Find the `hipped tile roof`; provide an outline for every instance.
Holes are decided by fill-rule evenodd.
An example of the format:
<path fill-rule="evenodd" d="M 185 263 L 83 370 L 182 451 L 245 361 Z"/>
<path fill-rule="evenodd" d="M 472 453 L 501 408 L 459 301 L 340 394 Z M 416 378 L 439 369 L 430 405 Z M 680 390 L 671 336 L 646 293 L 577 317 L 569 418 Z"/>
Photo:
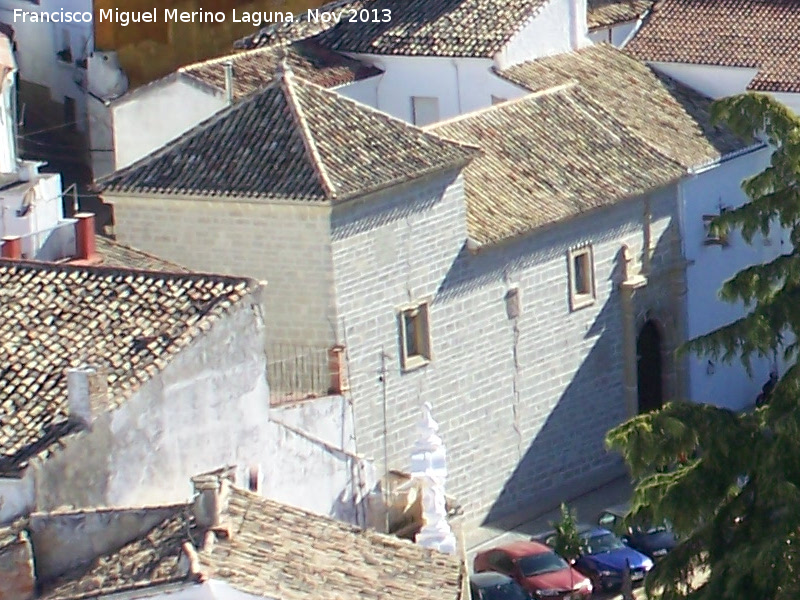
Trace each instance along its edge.
<path fill-rule="evenodd" d="M 723 126 L 712 125 L 710 114 L 710 99 L 667 77 L 659 74 L 641 62 L 608 44 L 599 44 L 579 50 L 521 64 L 502 71 L 500 75 L 515 83 L 532 91 L 537 91 L 576 80 L 589 96 L 636 135 L 661 153 L 687 168 L 694 167 L 740 149 L 747 145 L 748 141 L 740 139 Z"/>
<path fill-rule="evenodd" d="M 321 202 L 331 202 L 346 199 L 446 169 L 462 166 L 475 154 L 474 149 L 440 139 L 402 121 L 295 77 L 290 70 L 282 71 L 279 78 L 267 89 L 223 111 L 170 143 L 162 149 L 99 182 L 107 190 L 121 193 L 174 194 L 230 198 L 270 199 Z"/>
<path fill-rule="evenodd" d="M 654 0 L 587 0 L 587 25 L 590 30 L 617 25 L 639 19 L 652 7 Z"/>
<path fill-rule="evenodd" d="M 246 295 L 256 290 L 259 284 L 249 279 L 213 275 L 139 271 L 102 267 L 82 267 L 0 261 L 0 474 L 19 472 L 31 457 L 44 451 L 75 428 L 68 420 L 66 369 L 86 364 L 95 365 L 107 371 L 109 389 L 108 410 L 112 410 L 163 367 L 195 338 L 209 328 Z"/>
<path fill-rule="evenodd" d="M 641 60 L 753 68 L 758 72 L 747 88 L 756 91 L 785 92 L 800 92 L 800 0 L 661 0 L 656 3 L 637 34 L 625 49 Z"/>
<path fill-rule="evenodd" d="M 225 63 L 229 61 L 233 64 L 233 98 L 238 101 L 251 95 L 262 89 L 272 82 L 281 60 L 285 57 L 293 71 L 300 77 L 323 87 L 331 88 L 381 74 L 380 69 L 322 47 L 314 40 L 302 40 L 286 46 L 281 44 L 245 51 L 183 67 L 180 72 L 185 75 L 196 79 L 220 91 L 225 91 Z"/>
<path fill-rule="evenodd" d="M 678 179 L 685 171 L 677 162 L 664 155 L 635 135 L 578 86 L 568 85 L 537 95 L 533 95 L 432 127 L 433 131 L 451 139 L 480 146 L 484 154 L 466 168 L 467 223 L 470 236 L 480 244 L 496 243 L 660 187 Z"/>
<path fill-rule="evenodd" d="M 230 535 L 219 536 L 210 548 L 202 548 L 205 532 L 198 527 L 187 504 L 146 534 L 105 555 L 46 584 L 41 600 L 76 600 L 98 595 L 157 586 L 165 583 L 188 580 L 194 576 L 180 559 L 184 541 L 195 545 L 203 578 L 222 581 L 244 593 L 281 600 L 341 600 L 347 598 L 370 600 L 459 600 L 461 587 L 462 566 L 456 558 L 427 549 L 408 541 L 353 526 L 264 498 L 237 488 L 232 488 L 222 526 L 229 529 Z"/>
<path fill-rule="evenodd" d="M 344 19 L 338 25 L 319 34 L 318 39 L 331 48 L 339 51 L 385 55 L 475 57 L 491 58 L 507 44 L 516 33 L 547 4 L 549 0 L 363 0 L 352 8 L 369 11 L 369 21 Z"/>

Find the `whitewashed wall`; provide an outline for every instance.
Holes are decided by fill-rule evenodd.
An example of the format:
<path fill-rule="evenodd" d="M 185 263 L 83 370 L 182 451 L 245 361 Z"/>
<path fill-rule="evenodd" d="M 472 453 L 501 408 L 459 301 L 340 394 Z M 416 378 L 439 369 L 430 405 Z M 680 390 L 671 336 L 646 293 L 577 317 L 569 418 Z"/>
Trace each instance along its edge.
<path fill-rule="evenodd" d="M 35 494 L 33 477 L 26 473 L 20 478 L 0 478 L 0 526 L 11 522 L 21 516 L 28 514 L 33 508 L 35 504 Z"/>
<path fill-rule="evenodd" d="M 378 87 L 384 74 L 381 74 L 337 87 L 333 89 L 341 95 L 371 107 L 378 108 Z"/>
<path fill-rule="evenodd" d="M 62 505 L 85 506 L 145 506 L 184 501 L 191 496 L 190 477 L 227 465 L 261 467 L 263 495 L 322 514 L 354 521 L 364 518 L 353 505 L 351 484 L 360 481 L 367 490 L 375 483 L 370 467 L 357 457 L 270 421 L 261 301 L 254 295 L 239 303 L 231 313 L 190 345 L 116 410 L 99 416 L 91 430 L 68 438 L 64 448 L 36 466 L 37 510 L 48 510 Z"/>
<path fill-rule="evenodd" d="M 547 3 L 541 11 L 523 27 L 495 57 L 498 66 L 502 69 L 533 59 L 569 51 L 589 44 L 586 27 L 586 0 L 554 0 Z"/>
<path fill-rule="evenodd" d="M 729 67 L 713 65 L 699 65 L 679 63 L 649 62 L 651 66 L 657 70 L 712 98 L 720 98 L 746 92 L 749 84 L 756 75 L 759 69 L 751 68 Z M 800 114 L 800 93 L 771 92 L 770 95 L 793 110 L 796 114 Z"/>
<path fill-rule="evenodd" d="M 224 108 L 227 104 L 223 95 L 182 76 L 158 82 L 135 91 L 110 104 L 116 170 L 122 168 L 149 154 Z"/>
<path fill-rule="evenodd" d="M 355 433 L 353 419 L 353 408 L 347 399 L 343 396 L 327 396 L 310 400 L 291 403 L 272 407 L 270 416 L 273 421 L 286 425 L 332 446 L 351 453 L 356 452 L 355 441 Z"/>
<path fill-rule="evenodd" d="M 684 240 L 684 251 L 688 261 L 687 284 L 688 336 L 692 338 L 709 332 L 741 317 L 745 309 L 740 303 L 730 304 L 720 300 L 718 294 L 723 282 L 745 267 L 768 261 L 790 248 L 784 231 L 777 229 L 767 238 L 757 235 L 750 246 L 736 233 L 731 234 L 729 246 L 704 245 L 705 235 L 702 215 L 719 214 L 720 205 L 735 208 L 742 205 L 747 199 L 740 186 L 743 179 L 760 171 L 768 164 L 770 151 L 763 149 L 731 160 L 685 180 L 681 186 Z M 689 396 L 693 401 L 713 404 L 737 410 L 753 404 L 769 374 L 769 363 L 765 360 L 754 363 L 754 377 L 750 379 L 738 361 L 729 366 L 717 361 L 711 367 L 708 357 L 691 356 L 689 368 Z"/>
<path fill-rule="evenodd" d="M 72 252 L 63 253 L 71 247 L 74 252 L 74 230 L 71 225 L 75 221 L 63 219 L 63 212 L 61 178 L 59 174 L 40 174 L 31 182 L 22 182 L 4 190 L 0 202 L 0 236 L 11 235 L 22 237 L 22 251 L 24 257 L 45 260 L 60 259 L 73 254 Z M 22 208 L 25 196 L 32 187 L 36 190 L 32 207 L 24 216 L 18 216 L 18 211 Z"/>
<path fill-rule="evenodd" d="M 641 20 L 636 20 L 607 27 L 595 29 L 589 32 L 588 36 L 592 43 L 608 43 L 618 48 L 624 47 L 625 43 L 630 39 L 641 23 Z"/>
<path fill-rule="evenodd" d="M 503 98 L 518 97 L 521 92 L 517 87 L 491 73 L 493 61 L 489 59 L 387 56 L 357 54 L 352 56 L 385 70 L 383 75 L 367 80 L 355 87 L 351 85 L 337 91 L 407 122 L 413 122 L 412 97 L 416 96 L 437 98 L 439 102 L 439 119 L 444 120 L 492 105 L 492 96 Z M 373 84 L 377 104 L 371 104 Z"/>
<path fill-rule="evenodd" d="M 63 105 L 65 96 L 76 100 L 77 128 L 82 131 L 86 131 L 86 94 L 75 81 L 86 75 L 86 71 L 76 67 L 75 60 L 86 57 L 93 48 L 93 23 L 31 23 L 29 17 L 26 23 L 19 19 L 14 21 L 14 9 L 30 12 L 58 12 L 62 10 L 72 12 L 92 12 L 92 0 L 42 0 L 39 5 L 23 0 L 0 0 L 0 20 L 12 26 L 15 32 L 20 79 L 46 87 L 50 90 L 51 99 Z M 56 53 L 65 48 L 65 43 L 71 48 L 72 60 L 69 64 L 60 61 Z"/>
<path fill-rule="evenodd" d="M 711 65 L 700 65 L 680 63 L 650 62 L 651 66 L 659 71 L 712 98 L 718 98 L 744 92 L 751 80 L 755 77 L 757 70 L 752 68 L 726 67 Z"/>

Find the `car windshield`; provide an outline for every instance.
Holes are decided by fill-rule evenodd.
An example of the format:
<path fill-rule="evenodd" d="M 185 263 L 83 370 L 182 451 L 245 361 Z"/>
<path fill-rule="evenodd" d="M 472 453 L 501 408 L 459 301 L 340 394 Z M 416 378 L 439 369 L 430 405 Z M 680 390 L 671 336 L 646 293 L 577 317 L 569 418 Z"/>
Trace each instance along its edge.
<path fill-rule="evenodd" d="M 583 540 L 584 550 L 586 554 L 597 554 L 607 552 L 625 547 L 621 540 L 611 533 L 606 533 L 582 539 Z"/>
<path fill-rule="evenodd" d="M 569 567 L 564 559 L 552 552 L 543 553 L 524 557 L 518 560 L 517 564 L 524 577 L 528 577 L 556 571 Z"/>
<path fill-rule="evenodd" d="M 520 586 L 513 582 L 510 582 L 500 585 L 483 588 L 481 591 L 481 600 L 530 600 L 529 596 Z"/>

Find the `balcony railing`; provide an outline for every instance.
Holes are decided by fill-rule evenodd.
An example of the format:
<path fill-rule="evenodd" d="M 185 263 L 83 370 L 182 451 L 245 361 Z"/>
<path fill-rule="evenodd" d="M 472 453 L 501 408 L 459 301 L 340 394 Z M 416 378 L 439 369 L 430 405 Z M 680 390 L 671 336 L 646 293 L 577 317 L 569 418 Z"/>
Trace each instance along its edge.
<path fill-rule="evenodd" d="M 272 405 L 330 395 L 340 394 L 348 389 L 343 346 L 337 346 L 326 348 L 280 343 L 275 343 L 268 346 L 267 365 L 267 377 L 270 389 L 271 401 Z"/>

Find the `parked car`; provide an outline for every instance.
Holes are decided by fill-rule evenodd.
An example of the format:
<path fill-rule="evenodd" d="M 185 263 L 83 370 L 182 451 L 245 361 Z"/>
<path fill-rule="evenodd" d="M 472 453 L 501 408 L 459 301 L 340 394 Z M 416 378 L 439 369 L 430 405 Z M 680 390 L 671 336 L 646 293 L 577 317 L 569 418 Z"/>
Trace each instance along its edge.
<path fill-rule="evenodd" d="M 530 600 L 531 596 L 521 586 L 508 576 L 497 572 L 485 572 L 473 574 L 470 579 L 471 600 Z"/>
<path fill-rule="evenodd" d="M 624 519 L 631 509 L 626 505 L 619 505 L 603 510 L 598 519 L 598 525 L 615 533 L 629 546 L 655 560 L 664 556 L 677 545 L 677 538 L 667 523 L 655 524 L 631 525 L 625 526 Z"/>
<path fill-rule="evenodd" d="M 583 600 L 590 597 L 592 592 L 592 584 L 589 578 L 570 566 L 567 562 L 546 545 L 535 541 L 519 541 L 478 553 L 474 562 L 474 572 L 479 573 L 490 571 L 504 574 L 513 579 L 536 599 L 565 600 Z"/>
<path fill-rule="evenodd" d="M 588 525 L 578 525 L 578 534 L 581 539 L 581 554 L 574 563 L 574 568 L 591 579 L 593 588 L 597 591 L 605 591 L 619 588 L 622 583 L 624 570 L 627 562 L 630 570 L 632 582 L 635 585 L 643 581 L 647 573 L 653 566 L 653 561 L 643 554 L 625 545 L 620 538 L 610 531 L 599 527 Z M 553 546 L 555 533 L 551 532 L 541 537 L 548 545 Z"/>

